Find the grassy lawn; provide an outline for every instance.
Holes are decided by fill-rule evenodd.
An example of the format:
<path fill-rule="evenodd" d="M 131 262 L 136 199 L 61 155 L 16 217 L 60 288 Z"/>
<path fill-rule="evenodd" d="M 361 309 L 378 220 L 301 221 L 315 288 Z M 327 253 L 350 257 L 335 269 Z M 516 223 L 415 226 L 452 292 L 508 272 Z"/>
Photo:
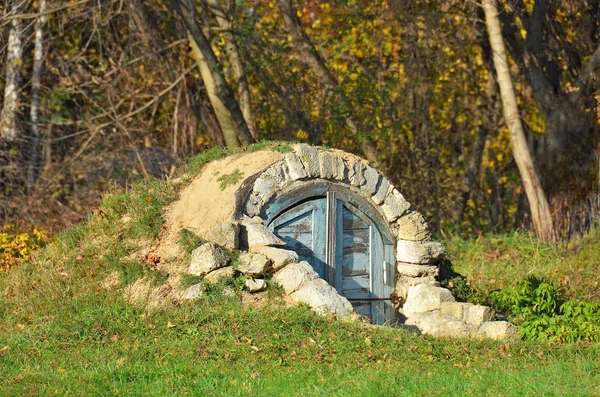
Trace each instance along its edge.
<path fill-rule="evenodd" d="M 186 304 L 172 309 L 149 312 L 126 304 L 116 294 L 98 292 L 69 301 L 56 301 L 54 310 L 27 318 L 14 313 L 3 313 L 0 341 L 0 395 L 12 396 L 33 395 L 261 395 L 341 395 L 387 396 L 392 395 L 504 395 L 511 396 L 534 395 L 600 396 L 600 347 L 592 345 L 563 346 L 529 342 L 506 343 L 486 341 L 437 339 L 420 336 L 410 331 L 366 327 L 359 324 L 328 320 L 315 315 L 303 307 L 285 309 L 275 304 L 267 309 L 245 308 L 235 299 L 216 296 L 196 304 Z"/>

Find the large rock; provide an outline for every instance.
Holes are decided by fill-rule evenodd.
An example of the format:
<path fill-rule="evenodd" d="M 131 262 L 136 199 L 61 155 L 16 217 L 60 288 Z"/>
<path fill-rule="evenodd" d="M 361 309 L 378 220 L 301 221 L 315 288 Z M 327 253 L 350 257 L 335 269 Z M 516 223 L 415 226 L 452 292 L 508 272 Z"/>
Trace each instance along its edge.
<path fill-rule="evenodd" d="M 245 282 L 246 289 L 250 292 L 253 293 L 259 292 L 264 290 L 267 288 L 267 284 L 265 280 L 263 279 L 246 279 Z"/>
<path fill-rule="evenodd" d="M 217 245 L 213 243 L 205 243 L 191 252 L 191 262 L 187 273 L 198 276 L 202 276 L 214 270 L 227 266 L 230 260 L 225 256 Z"/>
<path fill-rule="evenodd" d="M 193 300 L 201 298 L 203 294 L 202 287 L 202 283 L 198 283 L 196 284 L 191 286 L 187 288 L 183 291 L 182 292 L 180 296 L 180 299 L 185 300 Z"/>
<path fill-rule="evenodd" d="M 287 165 L 289 174 L 291 179 L 296 180 L 306 178 L 307 174 L 301 161 L 295 154 L 289 154 L 285 156 L 285 161 Z"/>
<path fill-rule="evenodd" d="M 371 195 L 375 194 L 378 184 L 380 177 L 379 173 L 373 168 L 366 165 L 364 173 L 364 184 L 361 185 L 360 188 Z"/>
<path fill-rule="evenodd" d="M 443 302 L 441 306 L 441 313 L 444 314 L 451 315 L 457 319 L 471 325 L 479 327 L 483 323 L 492 319 L 494 315 L 494 311 L 490 307 L 479 305 L 475 305 L 470 303 L 456 302 Z"/>
<path fill-rule="evenodd" d="M 344 297 L 340 296 L 334 288 L 322 279 L 315 279 L 305 284 L 300 288 L 288 297 L 295 303 L 306 303 L 319 314 L 334 314 L 343 317 L 351 316 L 353 308 L 350 302 Z"/>
<path fill-rule="evenodd" d="M 319 151 L 320 165 L 320 174 L 322 178 L 326 179 L 330 179 L 343 180 L 345 172 L 345 165 L 342 158 L 333 153 L 331 153 L 324 151 Z"/>
<path fill-rule="evenodd" d="M 402 308 L 403 313 L 407 318 L 417 313 L 422 313 L 436 310 L 440 310 L 442 302 L 454 302 L 455 299 L 449 289 L 423 284 L 409 287 L 406 300 Z"/>
<path fill-rule="evenodd" d="M 396 263 L 398 274 L 407 276 L 412 277 L 423 277 L 430 276 L 437 277 L 439 274 L 439 267 L 432 265 L 423 265 L 410 263 L 398 262 Z"/>
<path fill-rule="evenodd" d="M 437 242 L 422 242 L 402 240 L 397 240 L 397 261 L 420 264 L 427 264 L 435 262 L 444 256 L 445 252 L 443 246 Z"/>
<path fill-rule="evenodd" d="M 407 319 L 405 324 L 416 326 L 422 333 L 433 336 L 442 337 L 467 338 L 473 336 L 477 328 L 456 319 L 451 316 L 442 314 L 438 311 L 422 313 L 415 314 Z"/>
<path fill-rule="evenodd" d="M 421 213 L 414 211 L 398 219 L 396 226 L 396 235 L 398 239 L 413 241 L 424 241 L 430 239 L 431 235 L 428 225 L 424 217 Z"/>
<path fill-rule="evenodd" d="M 381 204 L 381 208 L 388 222 L 392 222 L 402 216 L 410 209 L 410 205 L 402 195 L 402 194 L 394 188 L 387 192 L 388 193 L 383 203 Z"/>
<path fill-rule="evenodd" d="M 382 177 L 380 182 L 378 185 L 375 193 L 372 197 L 372 201 L 373 201 L 377 204 L 382 204 L 384 201 L 389 192 L 391 186 L 387 178 L 383 177 Z"/>
<path fill-rule="evenodd" d="M 274 234 L 263 224 L 259 222 L 244 220 L 242 224 L 240 235 L 240 247 L 244 249 L 259 246 L 285 246 L 285 243 Z"/>
<path fill-rule="evenodd" d="M 423 285 L 427 285 L 439 287 L 440 285 L 435 276 L 412 277 L 403 275 L 399 275 L 397 279 L 396 286 L 396 292 L 399 297 L 405 299 L 408 293 L 408 289 L 412 286 Z"/>
<path fill-rule="evenodd" d="M 235 274 L 235 269 L 231 266 L 226 266 L 228 267 L 221 268 L 213 271 L 204 276 L 203 281 L 209 284 L 214 284 L 218 283 L 221 279 L 232 278 Z"/>
<path fill-rule="evenodd" d="M 275 282 L 283 288 L 286 294 L 290 294 L 296 290 L 302 285 L 318 278 L 319 276 L 308 262 L 304 261 L 297 263 L 293 263 L 288 265 L 274 274 L 273 281 Z"/>
<path fill-rule="evenodd" d="M 288 180 L 288 169 L 286 163 L 283 161 L 279 161 L 271 166 L 261 174 L 260 178 L 267 182 L 273 190 L 278 190 L 282 188 L 287 184 Z"/>
<path fill-rule="evenodd" d="M 207 236 L 208 240 L 217 244 L 223 247 L 231 250 L 235 250 L 239 248 L 239 232 L 240 228 L 238 222 L 224 221 L 226 222 L 219 223 L 212 228 Z"/>
<path fill-rule="evenodd" d="M 237 269 L 240 273 L 251 276 L 257 276 L 264 275 L 268 273 L 270 269 L 271 261 L 265 256 L 261 254 L 241 253 L 239 257 L 239 264 Z"/>
<path fill-rule="evenodd" d="M 251 217 L 259 215 L 263 205 L 261 199 L 255 194 L 250 194 L 245 204 L 245 208 L 244 208 L 247 215 Z"/>
<path fill-rule="evenodd" d="M 252 247 L 252 252 L 257 253 L 264 255 L 272 261 L 272 267 L 274 271 L 277 271 L 289 264 L 297 262 L 299 258 L 296 252 L 273 247 L 263 246 Z"/>
<path fill-rule="evenodd" d="M 364 173 L 367 166 L 361 161 L 355 161 L 354 163 L 348 166 L 348 179 L 351 185 L 358 187 L 365 183 Z"/>
<path fill-rule="evenodd" d="M 259 197 L 263 204 L 267 203 L 274 194 L 272 187 L 268 182 L 261 177 L 259 177 L 255 182 L 253 188 L 253 194 Z"/>
<path fill-rule="evenodd" d="M 308 177 L 312 177 L 314 178 L 320 176 L 320 164 L 318 150 L 314 147 L 304 144 L 299 144 L 296 148 L 296 152 L 301 161 L 303 165 Z"/>
<path fill-rule="evenodd" d="M 517 339 L 520 337 L 519 332 L 519 328 L 511 323 L 504 321 L 489 321 L 482 324 L 477 333 L 477 335 L 483 338 L 487 338 L 496 340 L 511 339 Z"/>

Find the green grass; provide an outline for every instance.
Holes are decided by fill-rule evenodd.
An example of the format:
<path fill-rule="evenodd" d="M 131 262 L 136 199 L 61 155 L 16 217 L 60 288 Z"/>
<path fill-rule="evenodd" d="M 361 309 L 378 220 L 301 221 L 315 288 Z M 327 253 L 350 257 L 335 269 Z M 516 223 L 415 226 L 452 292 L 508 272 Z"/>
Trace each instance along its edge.
<path fill-rule="evenodd" d="M 281 291 L 271 285 L 267 294 L 273 299 L 263 308 L 243 307 L 237 297 L 223 297 L 224 283 L 206 288 L 203 300 L 163 309 L 132 306 L 124 301 L 123 288 L 141 277 L 149 277 L 158 285 L 167 276 L 133 254 L 140 245 L 154 244 L 162 228 L 162 207 L 176 197 L 178 189 L 165 182 L 143 181 L 128 190 L 110 192 L 89 222 L 60 233 L 33 261 L 0 275 L 0 396 L 94 395 L 155 396 L 173 395 L 220 396 L 250 395 L 267 396 L 387 396 L 406 395 L 445 396 L 600 395 L 600 346 L 583 344 L 562 345 L 529 341 L 503 342 L 468 340 L 434 339 L 401 329 L 377 328 L 319 317 L 305 307 L 283 308 L 280 303 Z M 503 236 L 487 236 L 472 241 L 454 237 L 445 241 L 456 271 L 468 276 L 472 287 L 481 295 L 533 274 L 553 279 L 575 296 L 591 295 L 598 259 L 599 235 L 592 235 L 563 251 L 552 246 L 539 243 L 524 233 Z M 196 157 L 187 169 L 189 174 L 197 173 L 206 162 L 234 152 L 213 150 Z M 116 270 L 120 274 L 121 286 L 105 291 L 101 281 Z M 199 242 L 188 235 L 180 235 L 180 242 L 188 251 Z M 238 292 L 243 279 L 227 282 Z M 235 264 L 239 252 L 226 252 Z M 196 283 L 198 279 L 183 279 L 185 285 Z"/>
<path fill-rule="evenodd" d="M 568 298 L 596 301 L 600 302 L 600 292 L 598 274 L 600 267 L 600 231 L 595 231 L 581 239 L 572 241 L 562 247 L 547 243 L 542 243 L 529 233 L 521 232 L 503 235 L 487 235 L 472 239 L 465 239 L 455 236 L 447 238 L 444 242 L 455 271 L 465 277 L 480 297 L 486 297 L 491 291 L 512 286 L 518 281 L 533 277 L 546 280 L 560 287 Z"/>
<path fill-rule="evenodd" d="M 386 396 L 391 395 L 466 395 L 479 396 L 504 394 L 510 396 L 531 395 L 554 395 L 587 396 L 600 393 L 600 349 L 596 346 L 573 345 L 569 346 L 517 342 L 507 345 L 499 342 L 426 338 L 403 330 L 366 328 L 354 323 L 334 322 L 316 315 L 303 307 L 285 309 L 277 305 L 264 309 L 245 308 L 234 299 L 208 300 L 167 310 L 151 311 L 127 305 L 115 293 L 91 290 L 75 299 L 59 301 L 51 311 L 26 319 L 12 313 L 3 313 L 0 341 L 0 349 L 7 346 L 0 355 L 0 394 L 8 396 L 35 395 L 221 395 L 340 395 Z"/>

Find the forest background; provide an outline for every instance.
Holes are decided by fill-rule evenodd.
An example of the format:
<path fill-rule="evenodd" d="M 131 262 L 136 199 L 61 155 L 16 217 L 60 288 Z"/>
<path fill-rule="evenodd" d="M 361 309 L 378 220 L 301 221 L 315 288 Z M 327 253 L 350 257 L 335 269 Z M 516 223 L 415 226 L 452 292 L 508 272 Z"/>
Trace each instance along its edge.
<path fill-rule="evenodd" d="M 114 184 L 126 186 L 139 177 L 172 175 L 190 156 L 214 146 L 240 147 L 259 140 L 300 141 L 342 149 L 363 156 L 385 173 L 414 206 L 426 215 L 436 231 L 457 231 L 465 236 L 533 227 L 530 207 L 522 182 L 531 176 L 518 170 L 499 85 L 483 5 L 475 1 L 332 0 L 328 1 L 252 0 L 3 0 L 0 11 L 0 185 L 0 223 L 4 231 L 28 230 L 37 225 L 52 232 L 86 219 L 105 191 Z M 498 9 L 511 79 L 529 152 L 552 216 L 553 239 L 566 240 L 596 227 L 600 219 L 600 149 L 598 138 L 600 115 L 600 0 L 484 0 Z"/>

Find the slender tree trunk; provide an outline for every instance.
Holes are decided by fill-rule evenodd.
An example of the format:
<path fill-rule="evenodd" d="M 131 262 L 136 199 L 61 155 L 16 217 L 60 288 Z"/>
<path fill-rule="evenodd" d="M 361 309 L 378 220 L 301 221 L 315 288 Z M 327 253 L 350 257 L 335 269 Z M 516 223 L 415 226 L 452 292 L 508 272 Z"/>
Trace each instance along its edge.
<path fill-rule="evenodd" d="M 22 21 L 18 18 L 14 18 L 11 24 L 7 46 L 6 71 L 6 78 L 3 107 L 0 116 L 0 138 L 4 138 L 8 141 L 14 141 L 18 138 L 19 132 L 19 127 L 17 118 L 19 109 L 19 92 L 21 80 L 21 73 L 23 49 L 23 32 Z M 14 14 L 19 14 L 20 0 L 13 0 L 12 5 Z"/>
<path fill-rule="evenodd" d="M 320 55 L 302 28 L 301 24 L 291 0 L 279 0 L 282 15 L 288 31 L 292 37 L 294 42 L 294 48 L 300 61 L 304 63 L 314 72 L 317 77 L 329 90 L 328 95 L 339 95 L 341 100 L 337 102 L 341 105 L 349 102 L 343 91 L 339 89 L 339 84 L 327 67 L 325 61 Z M 361 139 L 360 145 L 364 155 L 375 167 L 383 168 L 385 165 L 378 161 L 378 151 L 376 145 L 368 135 Z M 353 136 L 359 138 L 359 130 L 354 120 L 347 114 L 352 109 L 342 109 L 344 121 Z"/>
<path fill-rule="evenodd" d="M 234 37 L 232 23 L 217 0 L 206 0 L 211 11 L 214 15 L 223 33 L 226 44 L 226 51 L 231 64 L 234 76 L 236 80 L 238 90 L 239 104 L 249 130 L 252 136 L 256 141 L 260 139 L 256 126 L 251 104 L 250 92 L 240 53 Z"/>
<path fill-rule="evenodd" d="M 225 147 L 226 144 L 218 123 L 212 110 L 201 101 L 193 103 L 189 100 L 188 90 L 184 90 L 185 100 L 181 101 L 181 110 L 184 120 L 188 117 L 190 137 L 190 142 L 193 149 L 196 138 L 196 125 L 201 124 L 212 143 L 220 147 Z M 143 0 L 131 0 L 130 5 L 131 15 L 139 32 L 139 36 L 149 52 L 152 52 L 159 48 L 165 47 L 166 43 L 163 33 L 154 22 L 152 18 L 144 7 Z M 175 66 L 172 61 L 165 52 L 160 52 L 155 55 L 156 61 L 160 62 L 165 65 L 164 70 L 166 77 L 173 81 L 178 77 Z M 179 152 L 179 143 L 175 143 L 175 137 L 174 139 L 173 152 L 176 156 Z M 178 140 L 183 144 L 185 139 Z"/>
<path fill-rule="evenodd" d="M 226 82 L 223 71 L 211 47 L 210 43 L 196 23 L 193 13 L 193 9 L 189 9 L 181 0 L 173 0 L 174 4 L 183 21 L 188 33 L 188 38 L 191 44 L 194 58 L 198 65 L 212 105 L 222 130 L 227 146 L 232 147 L 251 144 L 252 137 L 238 103 L 235 99 L 231 88 Z"/>
<path fill-rule="evenodd" d="M 496 0 L 483 0 L 483 5 L 491 48 L 503 105 L 503 112 L 510 135 L 512 151 L 521 176 L 525 191 L 531 210 L 532 219 L 537 236 L 544 241 L 554 241 L 555 235 L 550 209 L 531 156 L 528 147 L 518 111 L 515 92 L 509 72 L 506 51 L 496 5 Z"/>
<path fill-rule="evenodd" d="M 28 178 L 28 182 L 31 188 L 37 178 L 39 167 L 39 141 L 40 137 L 39 118 L 40 93 L 41 89 L 41 77 L 44 51 L 43 50 L 43 28 L 47 18 L 44 14 L 47 8 L 47 0 L 40 0 L 39 5 L 39 13 L 42 15 L 36 20 L 35 25 L 34 53 L 31 86 L 31 95 L 32 95 L 30 112 L 31 124 L 31 160 Z"/>

